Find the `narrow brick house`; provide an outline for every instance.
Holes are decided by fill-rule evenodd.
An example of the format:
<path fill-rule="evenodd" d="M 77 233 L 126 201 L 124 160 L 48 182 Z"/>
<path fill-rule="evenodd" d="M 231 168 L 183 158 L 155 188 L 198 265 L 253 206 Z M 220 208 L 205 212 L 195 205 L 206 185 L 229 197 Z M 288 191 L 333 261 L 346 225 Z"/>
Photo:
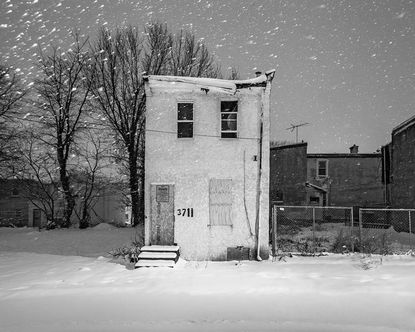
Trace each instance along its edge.
<path fill-rule="evenodd" d="M 386 199 L 389 206 L 396 208 L 415 208 L 415 115 L 395 127 L 392 131 L 391 137 L 392 139 L 390 143 L 382 147 L 383 163 L 383 180 Z"/>
<path fill-rule="evenodd" d="M 302 143 L 288 144 L 279 146 L 271 147 L 270 160 L 270 167 L 271 171 L 270 182 L 270 200 L 272 204 L 297 205 L 306 205 L 306 188 L 305 184 L 307 181 L 307 142 L 300 142 Z"/>
<path fill-rule="evenodd" d="M 269 178 L 269 129 L 270 91 L 274 70 L 253 79 L 237 81 L 203 78 L 161 76 L 149 76 L 145 78 L 146 99 L 145 206 L 145 245 L 178 245 L 183 258 L 195 260 L 226 260 L 228 248 L 242 246 L 250 249 L 250 257 L 268 258 Z"/>

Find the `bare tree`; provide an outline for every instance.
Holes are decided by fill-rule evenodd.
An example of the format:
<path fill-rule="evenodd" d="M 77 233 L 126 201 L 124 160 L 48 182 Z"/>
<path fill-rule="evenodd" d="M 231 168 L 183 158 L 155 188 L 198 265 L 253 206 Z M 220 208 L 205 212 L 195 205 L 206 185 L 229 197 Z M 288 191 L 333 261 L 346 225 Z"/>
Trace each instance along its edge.
<path fill-rule="evenodd" d="M 132 27 L 117 29 L 112 33 L 106 29 L 101 29 L 98 34 L 98 38 L 93 48 L 94 57 L 93 64 L 93 70 L 89 72 L 92 89 L 97 104 L 106 117 L 106 121 L 123 143 L 127 154 L 129 175 L 129 184 L 132 206 L 133 224 L 137 225 L 139 221 L 139 207 L 140 195 L 139 191 L 140 169 L 143 165 L 139 162 L 144 140 L 144 121 L 145 99 L 142 75 L 143 46 L 137 30 Z"/>
<path fill-rule="evenodd" d="M 83 126 L 81 120 L 87 108 L 90 89 L 89 80 L 84 79 L 85 70 L 89 64 L 89 54 L 85 50 L 86 40 L 81 41 L 78 33 L 74 33 L 74 42 L 68 51 L 64 52 L 55 47 L 49 55 L 42 55 L 39 67 L 43 77 L 35 81 L 35 89 L 38 94 L 38 100 L 35 101 L 35 105 L 43 124 L 40 129 L 38 137 L 46 149 L 54 149 L 59 169 L 59 181 L 65 200 L 63 227 L 69 227 L 75 203 L 72 185 L 68 167 L 68 162 L 77 133 Z"/>
<path fill-rule="evenodd" d="M 16 155 L 15 150 L 17 146 L 18 131 L 16 130 L 15 121 L 16 111 L 20 105 L 22 100 L 26 94 L 26 90 L 22 87 L 20 79 L 16 75 L 14 71 L 10 68 L 0 64 L 0 162 L 3 166 L 5 162 L 16 160 Z"/>
<path fill-rule="evenodd" d="M 47 218 L 47 228 L 52 228 L 59 224 L 59 211 L 58 207 L 59 203 L 59 184 L 57 180 L 58 176 L 58 167 L 54 149 L 46 149 L 39 146 L 37 136 L 35 135 L 36 129 L 29 126 L 26 132 L 21 138 L 18 152 L 19 162 L 14 164 L 14 170 L 13 177 L 20 180 L 23 195 L 28 200 L 45 214 Z"/>
<path fill-rule="evenodd" d="M 105 189 L 109 186 L 109 175 L 104 173 L 109 165 L 109 160 L 107 150 L 107 146 L 105 138 L 98 131 L 92 130 L 87 130 L 82 136 L 84 144 L 77 144 L 74 148 L 74 152 L 76 156 L 76 160 L 77 168 L 71 173 L 75 187 L 75 195 L 78 199 L 77 209 L 75 207 L 75 213 L 79 220 L 79 228 L 83 229 L 90 226 L 91 218 L 91 212 Z"/>
<path fill-rule="evenodd" d="M 210 53 L 205 45 L 201 41 L 197 41 L 195 35 L 187 31 L 181 30 L 175 37 L 170 58 L 169 61 L 168 70 L 162 73 L 175 76 L 207 77 L 217 77 L 219 74 L 219 68 L 216 64 L 214 58 Z"/>
<path fill-rule="evenodd" d="M 132 221 L 134 226 L 144 223 L 144 163 L 145 99 L 143 75 L 180 75 L 214 77 L 218 75 L 219 71 L 212 56 L 201 42 L 195 40 L 194 36 L 187 32 L 181 32 L 176 36 L 170 33 L 166 25 L 161 23 L 153 23 L 146 26 L 145 31 L 145 37 L 141 38 L 138 29 L 133 27 L 119 28 L 112 32 L 106 29 L 101 29 L 98 34 L 98 38 L 92 47 L 94 56 L 91 82 L 93 87 L 92 91 L 99 107 L 105 115 L 110 126 L 115 132 L 125 146 L 128 162 L 129 187 L 132 207 Z"/>
<path fill-rule="evenodd" d="M 240 75 L 238 70 L 237 68 L 232 66 L 230 69 L 230 74 L 229 72 L 228 79 L 231 80 L 238 80 L 240 79 Z"/>

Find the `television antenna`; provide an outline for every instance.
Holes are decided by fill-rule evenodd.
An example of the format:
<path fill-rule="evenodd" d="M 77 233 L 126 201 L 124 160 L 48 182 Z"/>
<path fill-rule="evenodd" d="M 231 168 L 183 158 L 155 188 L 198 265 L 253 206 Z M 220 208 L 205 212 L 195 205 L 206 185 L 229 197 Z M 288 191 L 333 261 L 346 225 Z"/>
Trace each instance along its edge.
<path fill-rule="evenodd" d="M 298 124 L 291 124 L 291 127 L 287 128 L 286 129 L 286 130 L 290 130 L 292 133 L 295 129 L 296 135 L 296 143 L 298 143 L 298 128 L 304 126 L 311 124 L 309 123 L 302 123 Z"/>

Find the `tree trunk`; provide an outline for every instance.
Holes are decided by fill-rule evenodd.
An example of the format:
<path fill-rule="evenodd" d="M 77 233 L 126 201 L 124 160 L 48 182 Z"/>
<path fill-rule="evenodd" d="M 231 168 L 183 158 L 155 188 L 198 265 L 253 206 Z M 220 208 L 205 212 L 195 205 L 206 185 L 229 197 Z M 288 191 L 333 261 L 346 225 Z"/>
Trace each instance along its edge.
<path fill-rule="evenodd" d="M 90 219 L 89 211 L 87 206 L 87 202 L 85 200 L 83 203 L 82 214 L 79 226 L 80 229 L 84 229 L 89 227 L 89 223 Z"/>
<path fill-rule="evenodd" d="M 132 222 L 132 226 L 136 226 L 143 222 L 139 216 L 139 180 L 137 162 L 136 154 L 133 152 L 129 152 L 129 183 L 131 200 Z"/>
<path fill-rule="evenodd" d="M 63 150 L 58 148 L 57 152 L 58 156 L 58 161 L 60 168 L 60 180 L 64 194 L 65 198 L 64 217 L 62 227 L 66 228 L 70 226 L 71 222 L 71 217 L 73 210 L 75 206 L 75 200 L 73 196 L 71 191 L 69 178 L 67 174 L 66 166 L 66 162 L 64 156 Z"/>

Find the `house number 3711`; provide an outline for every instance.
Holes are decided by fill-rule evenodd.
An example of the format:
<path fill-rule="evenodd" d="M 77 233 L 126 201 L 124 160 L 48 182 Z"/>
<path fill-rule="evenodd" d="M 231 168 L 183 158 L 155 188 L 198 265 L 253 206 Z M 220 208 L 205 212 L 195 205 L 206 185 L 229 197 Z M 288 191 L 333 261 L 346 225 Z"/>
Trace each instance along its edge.
<path fill-rule="evenodd" d="M 187 217 L 192 217 L 194 216 L 193 209 L 194 208 L 183 208 L 181 209 L 177 209 L 177 214 L 178 216 Z"/>

